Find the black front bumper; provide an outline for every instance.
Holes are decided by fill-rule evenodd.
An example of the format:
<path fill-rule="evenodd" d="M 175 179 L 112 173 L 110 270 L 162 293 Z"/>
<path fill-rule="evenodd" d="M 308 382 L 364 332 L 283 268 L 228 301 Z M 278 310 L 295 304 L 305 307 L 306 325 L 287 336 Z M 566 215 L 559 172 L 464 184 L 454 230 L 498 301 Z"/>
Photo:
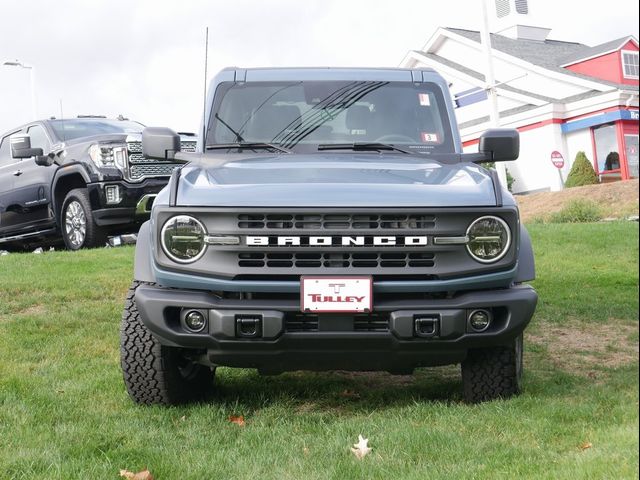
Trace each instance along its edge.
<path fill-rule="evenodd" d="M 96 224 L 100 226 L 131 225 L 138 225 L 147 220 L 150 214 L 151 202 L 147 203 L 147 208 L 143 210 L 138 208 L 141 200 L 146 196 L 155 196 L 167 185 L 168 177 L 158 179 L 148 179 L 140 183 L 133 184 L 123 181 L 109 181 L 92 183 L 87 185 L 93 214 Z M 104 186 L 117 185 L 120 190 L 122 199 L 119 203 L 112 205 L 107 204 Z"/>
<path fill-rule="evenodd" d="M 468 292 L 444 299 L 389 300 L 374 303 L 373 315 L 329 314 L 317 316 L 301 313 L 297 300 L 227 300 L 207 292 L 167 289 L 143 284 L 137 290 L 135 300 L 143 322 L 164 345 L 205 350 L 209 361 L 216 365 L 259 369 L 264 372 L 276 372 L 295 370 L 384 370 L 394 372 L 408 372 L 417 367 L 459 363 L 466 357 L 468 350 L 507 344 L 523 332 L 534 314 L 538 296 L 531 286 L 522 285 L 507 289 Z M 494 315 L 490 327 L 484 332 L 474 332 L 468 323 L 468 314 L 475 309 L 487 309 Z M 185 326 L 184 317 L 190 310 L 199 310 L 207 319 L 207 326 L 202 333 L 190 333 Z M 239 332 L 238 322 L 248 318 L 260 318 L 259 336 L 247 339 Z M 425 318 L 436 320 L 433 334 L 424 335 L 416 332 L 416 320 Z"/>

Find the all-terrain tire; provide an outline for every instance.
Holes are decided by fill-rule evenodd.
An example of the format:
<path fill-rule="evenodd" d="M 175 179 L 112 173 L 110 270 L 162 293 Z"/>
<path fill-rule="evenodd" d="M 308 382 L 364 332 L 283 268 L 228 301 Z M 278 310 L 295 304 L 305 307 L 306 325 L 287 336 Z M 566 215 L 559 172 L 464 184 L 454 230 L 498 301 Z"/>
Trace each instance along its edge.
<path fill-rule="evenodd" d="M 127 295 L 121 325 L 121 365 L 127 392 L 136 403 L 149 405 L 154 404 L 174 405 L 203 399 L 212 388 L 214 372 L 211 368 L 192 362 L 185 354 L 189 352 L 185 349 L 162 346 L 141 321 L 135 302 L 135 291 L 141 283 L 134 281 Z"/>
<path fill-rule="evenodd" d="M 521 334 L 509 346 L 478 349 L 469 351 L 467 357 L 462 363 L 462 374 L 464 398 L 467 403 L 477 403 L 500 398 L 507 398 L 519 394 L 521 390 L 523 339 Z"/>
<path fill-rule="evenodd" d="M 90 248 L 103 246 L 106 242 L 107 236 L 105 230 L 96 224 L 91 207 L 88 192 L 86 188 L 72 189 L 65 197 L 60 213 L 60 227 L 65 245 L 70 250 L 78 250 L 84 248 Z"/>

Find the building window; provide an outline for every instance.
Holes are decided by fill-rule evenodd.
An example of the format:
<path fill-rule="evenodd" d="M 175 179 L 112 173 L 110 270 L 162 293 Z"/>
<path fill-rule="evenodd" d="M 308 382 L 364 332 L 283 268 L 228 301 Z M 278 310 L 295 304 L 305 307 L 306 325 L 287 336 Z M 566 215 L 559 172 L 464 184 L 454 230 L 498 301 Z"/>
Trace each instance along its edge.
<path fill-rule="evenodd" d="M 594 128 L 593 132 L 597 165 L 597 172 L 600 176 L 603 182 L 621 179 L 621 171 L 619 150 L 616 133 L 616 128 L 615 124 L 608 124 Z"/>
<path fill-rule="evenodd" d="M 639 52 L 626 51 L 622 50 L 622 62 L 623 72 L 624 78 L 635 79 L 639 78 Z"/>

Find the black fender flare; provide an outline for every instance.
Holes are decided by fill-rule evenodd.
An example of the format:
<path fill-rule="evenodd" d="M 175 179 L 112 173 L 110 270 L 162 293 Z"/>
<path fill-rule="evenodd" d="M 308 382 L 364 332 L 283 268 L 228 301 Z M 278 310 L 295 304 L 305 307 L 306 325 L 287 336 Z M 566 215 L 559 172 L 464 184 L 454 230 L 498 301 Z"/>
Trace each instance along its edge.
<path fill-rule="evenodd" d="M 137 281 L 144 282 L 155 283 L 155 279 L 151 265 L 152 260 L 151 247 L 151 240 L 150 221 L 145 221 L 140 228 L 137 237 L 134 264 L 134 279 Z"/>
<path fill-rule="evenodd" d="M 535 263 L 532 243 L 528 232 L 525 226 L 521 224 L 520 227 L 520 231 L 519 240 L 520 238 L 518 265 L 516 274 L 515 283 L 520 283 L 535 280 Z"/>
<path fill-rule="evenodd" d="M 79 174 L 82 178 L 85 184 L 91 183 L 91 178 L 84 165 L 75 161 L 74 163 L 65 164 L 59 167 L 54 174 L 51 186 L 51 204 L 53 212 L 57 212 L 61 205 L 57 205 L 57 202 L 55 193 L 59 182 L 70 175 Z"/>

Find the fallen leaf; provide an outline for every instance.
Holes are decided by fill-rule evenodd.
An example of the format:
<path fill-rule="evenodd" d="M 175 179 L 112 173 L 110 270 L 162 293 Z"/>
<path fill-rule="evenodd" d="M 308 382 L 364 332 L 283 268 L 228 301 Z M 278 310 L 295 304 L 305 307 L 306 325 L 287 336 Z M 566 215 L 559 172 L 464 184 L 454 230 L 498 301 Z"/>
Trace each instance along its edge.
<path fill-rule="evenodd" d="M 593 446 L 591 442 L 585 442 L 581 444 L 580 447 L 581 450 L 586 450 L 593 447 L 591 446 Z"/>
<path fill-rule="evenodd" d="M 341 398 L 342 397 L 347 398 L 351 398 L 358 399 L 360 398 L 360 394 L 357 392 L 349 390 L 345 390 L 340 393 Z"/>
<path fill-rule="evenodd" d="M 359 435 L 358 438 L 359 442 L 355 444 L 351 449 L 352 453 L 357 457 L 355 458 L 361 459 L 373 450 L 368 446 L 368 440 L 361 435 Z"/>
<path fill-rule="evenodd" d="M 181 418 L 180 416 L 180 421 L 184 421 L 182 422 L 186 421 L 186 416 L 182 416 Z"/>
<path fill-rule="evenodd" d="M 228 417 L 229 422 L 233 423 L 239 426 L 244 427 L 245 425 L 245 421 L 243 416 L 242 415 L 238 416 L 234 416 L 232 415 Z"/>
<path fill-rule="evenodd" d="M 308 447 L 304 447 L 303 449 L 303 453 L 306 455 L 308 455 L 310 452 Z"/>
<path fill-rule="evenodd" d="M 148 469 L 135 473 L 131 472 L 127 470 L 120 470 L 120 476 L 126 478 L 130 480 L 154 480 L 154 478 Z"/>

